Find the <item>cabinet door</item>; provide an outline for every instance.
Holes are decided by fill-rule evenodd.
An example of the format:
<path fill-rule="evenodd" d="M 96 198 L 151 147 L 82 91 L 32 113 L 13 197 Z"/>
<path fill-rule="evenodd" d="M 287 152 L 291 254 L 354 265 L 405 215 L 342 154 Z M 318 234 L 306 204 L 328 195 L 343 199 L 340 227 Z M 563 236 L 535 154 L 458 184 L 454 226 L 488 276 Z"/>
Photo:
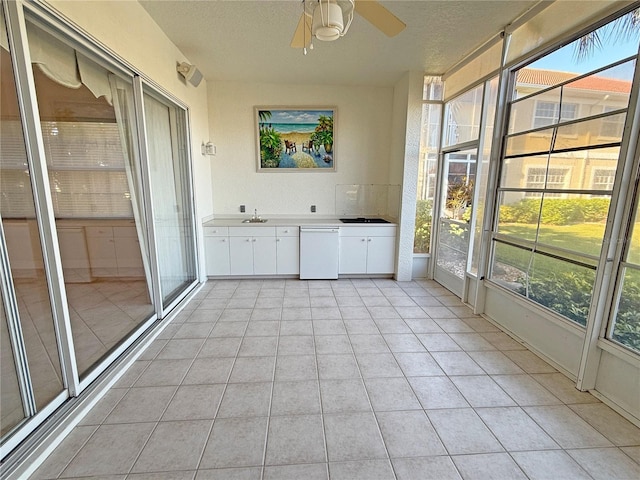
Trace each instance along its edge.
<path fill-rule="evenodd" d="M 87 245 L 89 252 L 89 256 L 92 274 L 95 277 L 118 276 L 118 272 L 116 260 L 115 242 L 112 236 L 87 236 Z"/>
<path fill-rule="evenodd" d="M 223 237 L 213 236 L 204 238 L 206 269 L 206 274 L 211 276 L 220 275 L 230 275 L 230 253 L 228 237 Z"/>
<path fill-rule="evenodd" d="M 394 273 L 395 267 L 395 237 L 368 237 L 367 241 L 368 249 L 366 266 L 367 264 L 367 273 L 374 274 L 387 274 Z"/>
<path fill-rule="evenodd" d="M 253 275 L 253 242 L 251 237 L 229 237 L 229 246 L 230 252 L 229 256 L 230 260 L 230 275 Z"/>
<path fill-rule="evenodd" d="M 252 239 L 253 247 L 253 272 L 257 275 L 272 275 L 276 274 L 276 260 L 277 256 L 276 251 L 276 240 L 275 235 L 271 237 L 255 237 Z"/>
<path fill-rule="evenodd" d="M 117 266 L 119 276 L 144 276 L 144 270 L 138 237 L 126 236 L 117 236 L 114 228 L 114 236 Z"/>
<path fill-rule="evenodd" d="M 340 237 L 340 243 L 339 274 L 361 274 L 366 273 L 367 261 L 367 237 L 357 237 L 359 236 L 349 237 Z"/>
<path fill-rule="evenodd" d="M 289 237 L 278 237 L 276 241 L 277 247 L 277 273 L 280 274 L 299 275 L 299 237 L 287 236 Z"/>

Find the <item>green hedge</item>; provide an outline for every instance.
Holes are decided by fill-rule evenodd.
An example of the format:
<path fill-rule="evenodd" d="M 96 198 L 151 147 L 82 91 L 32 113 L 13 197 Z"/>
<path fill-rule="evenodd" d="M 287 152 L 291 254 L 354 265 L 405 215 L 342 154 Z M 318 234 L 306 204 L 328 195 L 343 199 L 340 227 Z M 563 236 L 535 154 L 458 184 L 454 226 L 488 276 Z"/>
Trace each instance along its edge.
<path fill-rule="evenodd" d="M 609 208 L 609 198 L 580 198 L 578 199 L 544 199 L 541 217 L 541 223 L 551 225 L 565 225 L 583 223 L 602 222 L 606 220 Z M 537 223 L 540 212 L 540 199 L 525 199 L 513 204 L 500 206 L 500 223 L 516 223 L 533 224 Z"/>
<path fill-rule="evenodd" d="M 529 278 L 528 292 L 523 278 L 520 282 L 523 286 L 519 287 L 516 292 L 584 326 L 588 315 L 595 275 L 594 271 L 586 272 L 564 272 L 549 275 L 543 278 Z M 613 333 L 613 338 L 627 347 L 640 351 L 640 283 L 628 277 L 624 285 L 624 291 L 621 297 Z"/>

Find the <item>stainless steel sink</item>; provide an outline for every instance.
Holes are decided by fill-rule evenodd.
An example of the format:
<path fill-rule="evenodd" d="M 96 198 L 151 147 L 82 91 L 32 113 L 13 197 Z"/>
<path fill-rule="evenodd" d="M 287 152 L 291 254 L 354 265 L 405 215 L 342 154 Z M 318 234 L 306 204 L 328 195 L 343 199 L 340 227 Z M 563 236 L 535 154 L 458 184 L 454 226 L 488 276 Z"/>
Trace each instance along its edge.
<path fill-rule="evenodd" d="M 242 220 L 242 223 L 265 223 L 269 220 L 266 219 L 256 218 L 252 218 L 248 219 Z"/>

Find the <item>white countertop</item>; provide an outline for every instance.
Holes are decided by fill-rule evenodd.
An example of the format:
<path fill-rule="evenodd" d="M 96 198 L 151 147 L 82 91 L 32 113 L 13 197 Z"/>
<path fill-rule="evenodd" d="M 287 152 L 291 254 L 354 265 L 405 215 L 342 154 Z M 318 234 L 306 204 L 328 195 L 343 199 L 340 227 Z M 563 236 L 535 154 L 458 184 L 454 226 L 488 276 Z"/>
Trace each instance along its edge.
<path fill-rule="evenodd" d="M 242 221 L 252 216 L 250 215 L 240 217 L 219 217 L 203 223 L 203 227 L 218 227 L 241 226 L 264 227 L 295 226 L 312 226 L 316 227 L 321 226 L 335 227 L 342 226 L 396 226 L 394 222 L 385 224 L 377 223 L 360 223 L 348 224 L 342 223 L 337 217 L 283 217 L 264 215 L 268 222 L 262 223 L 243 223 Z"/>

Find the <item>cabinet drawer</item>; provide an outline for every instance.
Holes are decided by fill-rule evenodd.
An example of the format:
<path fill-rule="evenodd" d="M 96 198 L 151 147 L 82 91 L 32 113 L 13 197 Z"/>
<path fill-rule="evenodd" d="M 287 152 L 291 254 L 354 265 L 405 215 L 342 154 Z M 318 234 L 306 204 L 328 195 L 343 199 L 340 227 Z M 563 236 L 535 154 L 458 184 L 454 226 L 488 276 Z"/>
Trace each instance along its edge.
<path fill-rule="evenodd" d="M 276 233 L 278 237 L 294 237 L 299 236 L 299 227 L 297 226 L 291 226 L 289 227 L 277 227 L 276 229 Z"/>
<path fill-rule="evenodd" d="M 395 237 L 397 228 L 394 224 L 390 226 L 358 226 L 354 227 L 348 226 L 340 226 L 340 236 L 344 237 L 357 236 L 369 237 L 370 236 Z"/>
<path fill-rule="evenodd" d="M 204 236 L 228 236 L 229 232 L 229 228 L 227 227 L 204 227 Z"/>
<path fill-rule="evenodd" d="M 252 237 L 263 237 L 270 236 L 275 237 L 276 232 L 274 227 L 238 226 L 240 227 L 229 227 L 229 236 L 239 237 L 243 237 L 247 236 Z"/>

